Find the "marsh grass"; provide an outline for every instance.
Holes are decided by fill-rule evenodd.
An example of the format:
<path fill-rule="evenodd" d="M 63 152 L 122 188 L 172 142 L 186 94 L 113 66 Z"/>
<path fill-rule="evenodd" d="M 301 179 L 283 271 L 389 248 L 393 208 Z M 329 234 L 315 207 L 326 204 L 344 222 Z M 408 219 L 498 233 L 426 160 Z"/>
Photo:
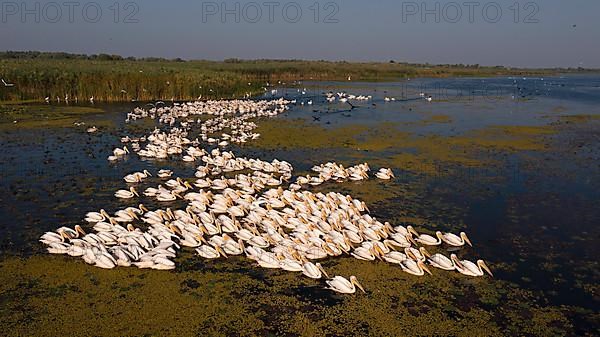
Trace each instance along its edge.
<path fill-rule="evenodd" d="M 425 65 L 402 63 L 362 63 L 286 60 L 261 60 L 247 61 L 234 59 L 221 62 L 153 59 L 126 59 L 116 56 L 97 56 L 27 52 L 0 52 L 0 76 L 10 83 L 15 83 L 15 87 L 0 87 L 0 102 L 44 101 L 47 96 L 51 101 L 64 100 L 67 95 L 72 102 L 76 98 L 81 102 L 87 102 L 91 96 L 96 101 L 111 102 L 136 100 L 140 101 L 157 100 L 186 100 L 199 98 L 231 98 L 262 93 L 266 83 L 276 84 L 280 81 L 289 84 L 294 81 L 321 80 L 347 81 L 348 77 L 355 81 L 381 81 L 423 77 L 478 76 L 485 77 L 512 74 L 549 74 L 554 70 L 509 69 L 502 67 L 487 67 L 459 65 Z"/>

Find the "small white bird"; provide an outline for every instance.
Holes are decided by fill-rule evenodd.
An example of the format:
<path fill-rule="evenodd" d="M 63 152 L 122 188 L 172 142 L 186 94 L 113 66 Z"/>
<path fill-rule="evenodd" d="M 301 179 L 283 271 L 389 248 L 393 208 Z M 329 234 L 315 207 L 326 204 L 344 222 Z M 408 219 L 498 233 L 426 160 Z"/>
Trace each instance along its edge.
<path fill-rule="evenodd" d="M 3 79 L 1 79 L 2 82 L 5 87 L 12 87 L 15 85 L 12 83 L 8 83 Z"/>

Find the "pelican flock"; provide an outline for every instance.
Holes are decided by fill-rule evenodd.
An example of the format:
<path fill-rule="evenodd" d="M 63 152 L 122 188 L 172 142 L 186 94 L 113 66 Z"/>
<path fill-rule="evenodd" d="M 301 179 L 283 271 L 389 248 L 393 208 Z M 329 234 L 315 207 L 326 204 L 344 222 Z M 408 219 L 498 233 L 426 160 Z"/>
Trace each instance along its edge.
<path fill-rule="evenodd" d="M 141 137 L 126 136 L 121 139 L 122 147 L 115 148 L 108 160 L 114 163 L 130 155 L 159 160 L 183 161 L 196 166 L 193 177 L 175 177 L 170 169 L 160 169 L 154 174 L 146 170 L 126 174 L 123 179 L 128 186 L 115 192 L 114 197 L 139 205 L 116 210 L 112 215 L 103 209 L 86 213 L 84 220 L 86 230 L 80 225 L 59 228 L 41 236 L 40 240 L 51 254 L 65 254 L 83 259 L 87 263 L 101 268 L 130 267 L 170 270 L 176 268 L 175 259 L 182 247 L 188 247 L 205 259 L 217 259 L 232 256 L 245 256 L 262 268 L 281 269 L 315 279 L 327 278 L 328 289 L 347 294 L 365 290 L 356 277 L 329 276 L 318 260 L 346 255 L 366 262 L 378 260 L 397 265 L 406 273 L 419 276 L 432 273 L 428 266 L 471 276 L 493 275 L 483 260 L 471 261 L 459 259 L 456 255 L 430 254 L 425 247 L 441 245 L 459 247 L 473 244 L 464 232 L 458 234 L 436 232 L 434 236 L 417 232 L 412 226 L 392 225 L 373 216 L 363 201 L 335 192 L 311 192 L 310 188 L 328 182 L 360 181 L 370 178 L 371 169 L 366 162 L 348 167 L 332 162 L 315 165 L 309 175 L 294 176 L 293 165 L 283 160 L 264 161 L 258 158 L 242 157 L 225 148 L 232 144 L 243 144 L 261 136 L 255 132 L 257 119 L 276 116 L 287 111 L 293 102 L 282 98 L 274 100 L 233 100 L 175 103 L 171 106 L 152 104 L 150 109 L 137 108 L 127 115 L 126 122 L 147 118 L 155 119 L 162 126 Z M 377 179 L 388 180 L 395 178 L 390 168 L 381 168 L 374 175 Z M 144 200 L 154 200 L 164 206 L 150 210 L 143 204 Z M 340 99 L 371 99 L 338 93 Z"/>

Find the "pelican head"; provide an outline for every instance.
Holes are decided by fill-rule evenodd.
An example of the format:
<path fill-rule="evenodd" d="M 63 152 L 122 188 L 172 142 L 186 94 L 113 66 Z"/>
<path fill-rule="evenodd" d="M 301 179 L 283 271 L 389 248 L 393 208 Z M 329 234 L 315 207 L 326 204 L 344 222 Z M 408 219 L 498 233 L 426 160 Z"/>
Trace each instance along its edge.
<path fill-rule="evenodd" d="M 396 251 L 395 241 L 388 240 L 384 240 L 383 243 L 386 247 L 392 251 Z"/>
<path fill-rule="evenodd" d="M 465 232 L 461 232 L 460 235 L 461 238 L 468 244 L 472 247 L 473 246 L 470 240 L 467 236 Z"/>
<path fill-rule="evenodd" d="M 77 233 L 85 236 L 86 234 L 84 230 L 82 229 L 80 225 L 76 225 L 74 228 L 76 232 Z"/>
<path fill-rule="evenodd" d="M 406 228 L 408 233 L 414 235 L 418 237 L 419 235 L 419 233 L 410 225 L 409 224 Z"/>
<path fill-rule="evenodd" d="M 492 277 L 493 277 L 493 275 L 491 271 L 484 261 L 482 260 L 477 260 L 477 264 L 480 268 L 484 270 Z"/>
<path fill-rule="evenodd" d="M 377 244 L 375 244 L 374 247 L 374 249 L 377 253 L 376 257 L 377 256 L 381 261 L 381 257 L 385 255 L 385 253 L 383 249 Z"/>
<path fill-rule="evenodd" d="M 180 234 L 180 235 L 182 234 L 180 230 L 176 226 L 171 223 L 169 223 L 168 228 L 171 229 L 172 232 L 176 234 Z"/>
<path fill-rule="evenodd" d="M 152 174 L 150 174 L 150 172 L 146 170 L 144 170 L 143 173 L 148 176 L 152 176 Z"/>
<path fill-rule="evenodd" d="M 228 257 L 225 252 L 224 252 L 220 246 L 216 246 L 215 249 L 217 252 L 227 259 Z"/>
<path fill-rule="evenodd" d="M 417 261 L 418 259 L 415 255 L 410 249 L 406 248 L 405 249 L 405 255 L 411 259 Z"/>
<path fill-rule="evenodd" d="M 394 230 L 390 223 L 389 222 L 385 222 L 383 228 L 385 232 L 391 235 L 392 233 L 393 235 Z"/>
<path fill-rule="evenodd" d="M 316 263 L 315 266 L 324 274 L 326 278 L 330 278 L 329 277 L 327 273 L 321 265 L 320 263 Z"/>
<path fill-rule="evenodd" d="M 139 197 L 139 195 L 137 191 L 136 191 L 134 187 L 130 187 L 130 189 L 131 193 L 132 193 L 138 197 Z"/>
<path fill-rule="evenodd" d="M 132 209 L 128 209 L 126 210 L 127 214 L 128 214 L 133 218 L 137 220 L 139 220 L 139 218 L 136 213 L 131 210 Z"/>
<path fill-rule="evenodd" d="M 424 271 L 431 275 L 433 274 L 431 272 L 423 262 L 419 260 L 418 262 L 417 260 L 417 265 Z"/>
<path fill-rule="evenodd" d="M 410 233 L 407 233 L 405 237 L 406 237 L 407 241 L 411 243 L 416 246 L 418 245 L 417 242 L 413 239 L 412 234 L 412 233 L 408 232 Z"/>
<path fill-rule="evenodd" d="M 196 237 L 195 238 L 199 241 L 197 242 L 201 242 L 205 244 L 209 244 L 208 243 L 204 237 L 202 235 L 198 234 L 194 236 Z M 204 228 L 203 226 L 200 228 Z"/>
<path fill-rule="evenodd" d="M 123 149 L 126 153 L 130 153 L 129 148 L 128 150 L 127 146 L 124 146 Z"/>
<path fill-rule="evenodd" d="M 131 224 L 129 224 L 127 225 L 127 229 L 130 233 L 131 232 L 135 231 L 136 228 Z"/>
<path fill-rule="evenodd" d="M 460 268 L 464 268 L 463 264 L 460 261 L 456 255 L 457 254 L 451 254 L 450 257 L 451 261 Z"/>
<path fill-rule="evenodd" d="M 431 254 L 427 251 L 425 247 L 421 247 L 420 246 L 419 251 L 423 256 L 425 258 L 430 258 L 431 256 Z"/>
<path fill-rule="evenodd" d="M 188 182 L 186 181 L 182 184 L 189 189 L 193 189 L 192 185 Z"/>
<path fill-rule="evenodd" d="M 139 204 L 138 209 L 142 212 L 147 212 L 149 211 L 143 204 Z"/>
<path fill-rule="evenodd" d="M 101 209 L 99 213 L 106 219 L 109 219 L 110 217 L 107 212 L 103 209 Z"/>
<path fill-rule="evenodd" d="M 366 292 L 355 276 L 350 276 L 350 282 L 355 285 L 364 293 L 366 293 Z"/>

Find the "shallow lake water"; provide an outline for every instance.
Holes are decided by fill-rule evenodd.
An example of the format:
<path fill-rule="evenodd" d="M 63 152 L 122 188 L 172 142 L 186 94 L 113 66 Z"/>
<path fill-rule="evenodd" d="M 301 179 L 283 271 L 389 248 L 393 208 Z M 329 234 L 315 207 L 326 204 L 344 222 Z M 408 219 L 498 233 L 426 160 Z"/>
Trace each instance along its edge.
<path fill-rule="evenodd" d="M 414 224 L 419 232 L 466 231 L 475 246 L 458 252 L 471 260 L 480 258 L 489 263 L 495 277 L 472 278 L 435 269 L 433 276 L 415 277 L 382 262 L 365 262 L 346 257 L 327 260 L 323 265 L 335 275 L 356 275 L 367 289 L 367 294 L 341 296 L 323 289 L 324 283 L 281 271 L 263 270 L 242 258 L 205 261 L 185 250 L 176 260 L 178 268 L 169 272 L 123 268 L 107 271 L 89 266 L 79 259 L 48 255 L 37 239 L 46 231 L 82 223 L 85 213 L 103 208 L 110 212 L 137 202 L 118 202 L 112 193 L 125 186 L 121 177 L 134 171 L 170 168 L 181 178 L 192 178 L 197 164 L 137 159 L 136 155 L 111 165 L 106 159 L 123 134 L 142 135 L 156 126 L 147 121 L 124 124 L 125 115 L 135 104 L 95 105 L 100 111 L 69 113 L 71 106 L 53 107 L 65 112 L 58 120 L 50 111 L 26 120 L 27 110 L 19 115 L 4 115 L 0 121 L 0 175 L 1 326 L 10 334 L 54 335 L 72 333 L 76 335 L 373 335 L 534 335 L 539 336 L 598 335 L 600 327 L 600 273 L 598 267 L 600 238 L 600 79 L 599 75 L 540 78 L 418 79 L 394 83 L 302 83 L 296 88 L 279 87 L 276 95 L 298 100 L 285 115 L 257 121 L 261 139 L 232 149 L 238 156 L 286 160 L 294 165 L 295 175 L 307 174 L 311 166 L 333 160 L 347 165 L 368 162 L 372 168 L 391 167 L 396 174 L 396 180 L 322 184 L 314 191 L 340 191 L 366 201 L 373 217 L 396 224 Z M 324 92 L 372 95 L 372 100 L 348 103 L 326 103 Z M 84 132 L 89 125 L 99 125 L 99 132 L 91 135 Z M 150 200 L 142 200 L 150 208 L 165 206 Z M 84 121 L 86 126 L 74 126 L 74 122 Z M 420 97 L 432 95 L 431 103 Z"/>

